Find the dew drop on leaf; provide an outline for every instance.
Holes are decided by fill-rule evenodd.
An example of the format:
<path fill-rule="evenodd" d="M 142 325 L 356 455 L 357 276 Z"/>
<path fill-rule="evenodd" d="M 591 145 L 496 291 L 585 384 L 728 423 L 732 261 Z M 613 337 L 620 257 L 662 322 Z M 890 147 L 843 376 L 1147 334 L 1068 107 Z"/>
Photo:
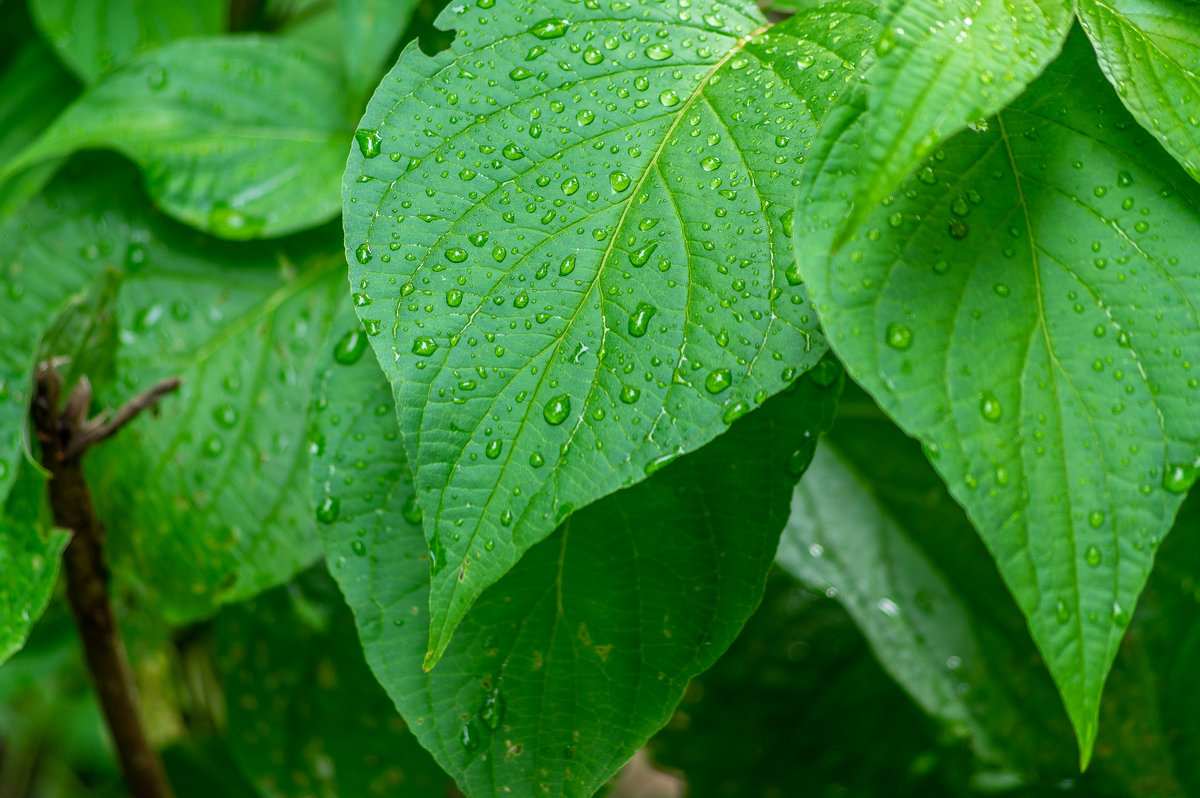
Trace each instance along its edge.
<path fill-rule="evenodd" d="M 705 381 L 705 387 L 708 392 L 714 394 L 720 393 L 730 387 L 732 380 L 731 370 L 727 368 L 713 370 L 709 373 Z"/>
<path fill-rule="evenodd" d="M 381 153 L 382 139 L 378 131 L 366 129 L 360 129 L 355 132 L 354 136 L 363 157 L 368 159 L 376 157 Z"/>
<path fill-rule="evenodd" d="M 337 520 L 340 512 L 340 500 L 334 497 L 327 496 L 317 508 L 316 513 L 317 520 L 325 524 L 330 524 Z"/>
<path fill-rule="evenodd" d="M 530 28 L 530 32 L 539 39 L 544 40 L 548 40 L 560 38 L 565 34 L 570 24 L 568 20 L 559 18 L 549 18 L 538 22 Z"/>
<path fill-rule="evenodd" d="M 911 346 L 913 341 L 913 331 L 905 325 L 898 323 L 892 323 L 888 325 L 886 332 L 886 342 L 891 348 L 902 351 L 908 350 Z"/>
<path fill-rule="evenodd" d="M 543 412 L 544 419 L 551 425 L 557 425 L 562 424 L 569 414 L 571 408 L 569 395 L 565 394 L 561 394 L 550 399 L 544 407 Z"/>
<path fill-rule="evenodd" d="M 333 360 L 342 365 L 353 365 L 361 359 L 367 348 L 368 344 L 367 336 L 363 330 L 356 329 L 345 334 L 335 345 L 333 351 Z"/>
<path fill-rule="evenodd" d="M 503 448 L 503 441 L 499 440 L 490 440 L 485 447 L 485 454 L 488 459 L 497 459 L 501 453 Z"/>
<path fill-rule="evenodd" d="M 980 412 L 985 420 L 993 422 L 998 422 L 1001 418 L 1003 414 L 1003 408 L 998 398 L 990 390 L 983 393 L 980 402 Z"/>
<path fill-rule="evenodd" d="M 1195 465 L 1186 463 L 1173 463 L 1167 465 L 1163 477 L 1163 486 L 1169 493 L 1184 494 L 1195 482 L 1200 471 Z"/>
<path fill-rule="evenodd" d="M 412 353 L 419 356 L 428 356 L 433 354 L 438 349 L 438 345 L 431 337 L 419 337 L 413 341 Z"/>
<path fill-rule="evenodd" d="M 628 324 L 628 334 L 634 337 L 642 337 L 648 332 L 649 324 L 651 320 L 657 311 L 656 307 L 645 302 L 639 302 L 634 313 L 630 316 Z"/>

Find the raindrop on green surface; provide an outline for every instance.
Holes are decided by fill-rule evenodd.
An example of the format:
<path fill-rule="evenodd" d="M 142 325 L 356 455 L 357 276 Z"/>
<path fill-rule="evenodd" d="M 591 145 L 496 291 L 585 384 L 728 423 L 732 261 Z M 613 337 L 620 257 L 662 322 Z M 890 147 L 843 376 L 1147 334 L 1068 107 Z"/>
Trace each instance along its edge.
<path fill-rule="evenodd" d="M 417 502 L 415 494 L 410 494 L 406 499 L 401 508 L 401 516 L 409 523 L 415 525 L 421 525 L 423 521 L 423 512 Z"/>
<path fill-rule="evenodd" d="M 544 457 L 539 452 L 535 452 L 530 456 L 529 461 L 530 465 L 535 468 L 539 468 L 544 465 L 545 461 Z"/>
<path fill-rule="evenodd" d="M 202 444 L 201 452 L 204 457 L 211 458 L 219 457 L 223 453 L 224 447 L 224 443 L 221 438 L 214 436 L 209 436 Z"/>
<path fill-rule="evenodd" d="M 571 177 L 563 181 L 561 185 L 562 193 L 568 196 L 575 194 L 578 190 L 580 184 L 577 178 Z"/>
<path fill-rule="evenodd" d="M 588 47 L 583 54 L 583 59 L 586 64 L 591 65 L 596 65 L 600 63 L 604 60 L 604 55 L 600 51 L 593 47 Z"/>
<path fill-rule="evenodd" d="M 659 96 L 659 102 L 665 107 L 674 107 L 680 103 L 680 98 L 677 92 L 672 89 L 666 89 Z"/>
<path fill-rule="evenodd" d="M 563 423 L 569 414 L 571 409 L 570 398 L 568 394 L 561 394 L 550 399 L 545 405 L 543 411 L 543 415 L 546 421 L 552 425 L 558 425 Z"/>
<path fill-rule="evenodd" d="M 1097 510 L 1089 513 L 1088 520 L 1089 525 L 1093 528 L 1099 528 L 1103 525 L 1105 518 L 1105 514 L 1102 512 Z"/>
<path fill-rule="evenodd" d="M 728 425 L 732 424 L 750 410 L 750 406 L 745 401 L 739 401 L 728 405 L 722 415 L 723 422 Z"/>
<path fill-rule="evenodd" d="M 578 112 L 576 116 L 577 124 L 580 126 L 585 126 L 591 124 L 594 120 L 595 117 L 594 112 L 589 109 L 583 109 Z"/>
<path fill-rule="evenodd" d="M 560 18 L 549 18 L 539 21 L 530 28 L 530 32 L 536 37 L 542 40 L 548 40 L 562 37 L 566 32 L 570 25 L 568 20 Z"/>
<path fill-rule="evenodd" d="M 628 324 L 628 333 L 634 337 L 642 337 L 648 332 L 649 324 L 651 320 L 657 311 L 656 307 L 645 302 L 639 302 L 633 314 L 630 316 Z"/>
<path fill-rule="evenodd" d="M 1071 614 L 1069 607 L 1064 599 L 1061 598 L 1057 600 L 1056 609 L 1056 618 L 1060 624 L 1064 624 L 1069 621 Z"/>
<path fill-rule="evenodd" d="M 382 151 L 382 138 L 378 131 L 365 129 L 357 129 L 354 135 L 362 156 L 368 159 L 377 157 Z"/>
<path fill-rule="evenodd" d="M 991 391 L 987 391 L 982 394 L 980 402 L 980 412 L 984 419 L 991 422 L 997 422 L 1001 419 L 1003 412 L 1002 406 L 998 398 Z"/>
<path fill-rule="evenodd" d="M 488 442 L 485 447 L 485 454 L 487 458 L 492 459 L 498 458 L 502 451 L 503 447 L 503 441 L 496 439 Z"/>
<path fill-rule="evenodd" d="M 464 250 L 460 248 L 450 248 L 445 251 L 445 255 L 447 259 L 454 263 L 460 263 L 465 261 L 469 254 Z"/>
<path fill-rule="evenodd" d="M 362 556 L 366 556 L 367 552 L 366 546 L 364 542 L 360 540 L 354 540 L 351 545 L 351 548 L 355 555 L 362 557 Z"/>
<path fill-rule="evenodd" d="M 673 51 L 669 45 L 662 43 L 656 43 L 650 45 L 645 49 L 645 53 L 648 58 L 654 61 L 660 61 L 668 59 L 673 55 Z"/>
<path fill-rule="evenodd" d="M 488 729 L 495 731 L 501 726 L 505 710 L 505 701 L 497 687 L 487 695 L 479 712 L 480 719 Z"/>
<path fill-rule="evenodd" d="M 213 417 L 217 424 L 222 427 L 227 429 L 231 429 L 237 424 L 239 417 L 238 411 L 231 405 L 223 405 L 213 410 Z"/>
<path fill-rule="evenodd" d="M 720 158 L 715 156 L 709 156 L 702 159 L 701 163 L 702 167 L 705 171 L 713 171 L 717 169 L 721 166 L 722 162 Z"/>
<path fill-rule="evenodd" d="M 317 520 L 326 524 L 332 523 L 337 520 L 340 510 L 340 500 L 334 497 L 327 496 L 317 508 L 316 513 Z"/>
<path fill-rule="evenodd" d="M 502 148 L 502 153 L 508 160 L 517 160 L 524 157 L 524 153 L 519 147 L 511 143 Z"/>
<path fill-rule="evenodd" d="M 368 263 L 372 260 L 372 253 L 369 244 L 363 243 L 356 249 L 355 254 L 356 258 L 359 263 L 364 265 Z"/>
<path fill-rule="evenodd" d="M 520 309 L 526 307 L 529 301 L 529 294 L 525 291 L 523 291 L 514 298 L 513 303 L 514 307 Z"/>
<path fill-rule="evenodd" d="M 421 357 L 432 355 L 438 348 L 438 344 L 430 337 L 419 337 L 413 341 L 412 353 Z"/>
<path fill-rule="evenodd" d="M 731 370 L 727 368 L 712 370 L 705 380 L 705 387 L 708 392 L 714 394 L 720 393 L 728 388 L 732 385 L 732 377 Z"/>
<path fill-rule="evenodd" d="M 1098 566 L 1102 560 L 1102 556 L 1099 548 L 1095 545 L 1089 545 L 1085 552 L 1085 560 L 1088 565 L 1094 567 Z"/>
<path fill-rule="evenodd" d="M 892 323 L 888 325 L 886 332 L 886 341 L 888 345 L 894 349 L 902 351 L 908 350 L 911 346 L 913 341 L 913 333 L 911 329 L 904 325 L 899 323 Z"/>
<path fill-rule="evenodd" d="M 446 304 L 450 307 L 459 307 L 462 303 L 464 294 L 461 290 L 455 289 L 451 289 L 446 292 Z"/>
<path fill-rule="evenodd" d="M 568 276 L 575 268 L 577 255 L 573 254 L 563 260 L 559 267 L 559 276 Z"/>
<path fill-rule="evenodd" d="M 629 259 L 632 266 L 639 267 L 643 266 L 649 259 L 657 247 L 657 242 L 653 242 L 647 246 L 641 248 L 630 254 Z"/>
<path fill-rule="evenodd" d="M 622 171 L 613 171 L 610 176 L 610 184 L 613 191 L 619 193 L 628 189 L 632 181 L 628 174 Z"/>
<path fill-rule="evenodd" d="M 476 722 L 473 717 L 468 723 L 464 724 L 460 731 L 459 741 L 467 753 L 473 753 L 479 749 L 482 743 L 482 732 L 476 726 Z"/>
<path fill-rule="evenodd" d="M 352 365 L 360 360 L 368 347 L 368 339 L 364 330 L 356 329 L 345 334 L 335 345 L 333 351 L 333 359 L 338 363 L 344 365 Z"/>
<path fill-rule="evenodd" d="M 1196 481 L 1199 472 L 1195 464 L 1183 463 L 1172 463 L 1167 465 L 1163 477 L 1163 486 L 1169 493 L 1184 494 Z"/>
<path fill-rule="evenodd" d="M 618 395 L 619 400 L 625 404 L 635 404 L 640 397 L 640 390 L 631 386 L 623 386 Z"/>

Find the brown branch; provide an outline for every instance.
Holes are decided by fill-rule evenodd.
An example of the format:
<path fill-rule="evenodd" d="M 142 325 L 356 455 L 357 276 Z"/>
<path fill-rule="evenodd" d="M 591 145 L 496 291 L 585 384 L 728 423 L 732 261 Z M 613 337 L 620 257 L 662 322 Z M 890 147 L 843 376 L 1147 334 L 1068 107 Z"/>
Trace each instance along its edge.
<path fill-rule="evenodd" d="M 42 464 L 50 473 L 49 496 L 55 524 L 73 532 L 63 560 L 68 596 L 84 648 L 87 666 L 133 798 L 174 798 L 158 752 L 151 746 L 142 720 L 136 686 L 118 627 L 109 591 L 109 576 L 105 560 L 105 531 L 97 516 L 81 463 L 83 452 L 113 434 L 144 410 L 154 406 L 179 385 L 179 380 L 164 381 L 127 403 L 110 420 L 85 418 L 91 401 L 91 387 L 83 378 L 59 412 L 63 382 L 53 363 L 46 363 L 37 370 L 37 391 L 31 414 L 41 449 Z"/>

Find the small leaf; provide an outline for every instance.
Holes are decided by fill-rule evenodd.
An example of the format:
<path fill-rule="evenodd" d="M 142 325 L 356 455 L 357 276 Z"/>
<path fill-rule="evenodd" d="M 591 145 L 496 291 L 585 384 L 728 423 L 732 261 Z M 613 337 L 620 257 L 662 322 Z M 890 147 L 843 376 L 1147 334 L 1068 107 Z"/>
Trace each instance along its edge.
<path fill-rule="evenodd" d="M 352 617 L 336 587 L 323 569 L 307 572 L 293 582 L 245 603 L 225 609 L 218 618 L 214 658 L 219 668 L 228 713 L 227 738 L 233 757 L 264 795 L 286 795 L 292 798 L 386 794 L 391 784 L 401 784 L 405 795 L 443 796 L 449 780 L 417 742 L 364 662 Z"/>
<path fill-rule="evenodd" d="M 111 147 L 133 159 L 145 171 L 148 190 L 168 213 L 202 230 L 224 238 L 241 239 L 276 236 L 327 221 L 338 211 L 337 180 L 350 136 L 339 73 L 298 45 L 273 40 L 248 37 L 179 41 L 134 59 L 93 86 L 62 114 L 38 140 L 0 172 L 3 178 L 22 168 L 84 148 Z"/>
<path fill-rule="evenodd" d="M 384 333 L 372 340 L 398 398 L 405 444 L 412 460 L 429 544 L 446 557 L 434 560 L 430 668 L 476 597 L 573 511 L 642 479 L 660 462 L 698 448 L 815 362 L 825 350 L 791 264 L 789 212 L 813 121 L 842 89 L 872 36 L 874 7 L 862 2 L 834 5 L 765 30 L 754 4 L 701 2 L 682 13 L 647 0 L 609 10 L 558 0 L 499 10 L 453 5 L 439 23 L 458 30 L 453 48 L 430 59 L 411 44 L 368 106 L 344 178 L 347 253 L 364 323 Z"/>
<path fill-rule="evenodd" d="M 315 475 L 318 507 L 333 508 L 322 527 L 328 563 L 355 614 L 368 662 L 422 743 L 473 798 L 507 795 L 506 785 L 524 785 L 527 792 L 585 798 L 594 794 L 668 718 L 690 678 L 710 665 L 729 644 L 757 604 L 786 514 L 791 488 L 831 415 L 837 387 L 820 387 L 809 378 L 739 422 L 704 449 L 663 467 L 651 479 L 574 514 L 553 536 L 531 548 L 511 572 L 487 591 L 472 608 L 436 670 L 421 671 L 428 637 L 430 573 L 416 495 L 396 428 L 391 390 L 375 363 L 365 358 L 352 366 L 331 365 L 322 382 Z"/>
<path fill-rule="evenodd" d="M 1007 106 L 1037 77 L 1060 50 L 1072 22 L 1072 0 L 899 0 L 890 4 L 886 22 L 875 48 L 877 59 L 866 77 L 870 85 L 867 116 L 862 125 L 862 166 L 857 175 L 853 201 L 837 236 L 838 246 L 895 187 L 945 139 Z"/>
<path fill-rule="evenodd" d="M 93 82 L 106 72 L 134 56 L 180 38 L 216 34 L 222 31 L 228 12 L 228 0 L 96 0 L 30 0 L 30 11 L 43 37 L 54 46 L 60 58 L 87 83 Z"/>
<path fill-rule="evenodd" d="M 1077 733 L 1084 765 L 1092 753 L 1101 688 L 1158 546 L 1195 472 L 1200 445 L 1200 380 L 1193 376 L 1190 355 L 1200 343 L 1195 242 L 1200 235 L 1200 188 L 1130 119 L 1094 64 L 1082 37 L 1076 36 L 1050 71 L 981 132 L 965 132 L 946 144 L 917 178 L 906 182 L 897 202 L 875 209 L 838 255 L 825 255 L 834 235 L 831 224 L 847 207 L 837 176 L 851 174 L 862 161 L 862 103 L 848 103 L 829 121 L 811 162 L 814 176 L 801 196 L 797 234 L 810 245 L 800 252 L 800 265 L 832 346 L 853 376 L 906 431 L 926 443 L 932 461 L 991 549 L 1058 686 Z"/>
<path fill-rule="evenodd" d="M 344 59 L 348 83 L 356 92 L 368 92 L 377 84 L 382 72 L 393 61 L 393 53 L 407 29 L 410 21 L 420 4 L 420 0 L 341 0 L 336 4 L 340 25 Z"/>
<path fill-rule="evenodd" d="M 1176 0 L 1080 0 L 1078 7 L 1079 18 L 1095 49 L 1101 67 L 1129 111 L 1195 179 L 1200 180 L 1200 58 L 1200 7 Z"/>
<path fill-rule="evenodd" d="M 67 531 L 46 529 L 39 521 L 45 481 L 31 466 L 22 468 L 12 492 L 0 515 L 0 664 L 22 647 L 31 628 L 41 615 L 49 601 L 58 575 L 61 555 L 70 539 Z"/>

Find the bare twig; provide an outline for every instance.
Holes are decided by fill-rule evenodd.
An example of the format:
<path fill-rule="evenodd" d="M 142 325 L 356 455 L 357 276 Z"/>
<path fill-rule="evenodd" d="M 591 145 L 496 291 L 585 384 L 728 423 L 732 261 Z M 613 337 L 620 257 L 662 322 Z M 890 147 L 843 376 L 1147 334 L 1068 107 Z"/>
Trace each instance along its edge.
<path fill-rule="evenodd" d="M 104 556 L 105 530 L 97 516 L 80 458 L 90 447 L 111 436 L 145 409 L 151 408 L 179 386 L 179 380 L 165 380 L 126 404 L 110 419 L 86 419 L 91 400 L 91 386 L 84 378 L 71 394 L 60 412 L 63 381 L 52 361 L 38 368 L 37 391 L 31 414 L 41 448 L 42 465 L 50 472 L 49 497 L 55 524 L 74 533 L 63 560 L 68 596 L 82 641 L 88 669 L 117 751 L 126 780 L 133 798 L 174 798 L 160 758 L 150 743 L 141 716 L 136 688 L 109 594 L 109 576 Z"/>

